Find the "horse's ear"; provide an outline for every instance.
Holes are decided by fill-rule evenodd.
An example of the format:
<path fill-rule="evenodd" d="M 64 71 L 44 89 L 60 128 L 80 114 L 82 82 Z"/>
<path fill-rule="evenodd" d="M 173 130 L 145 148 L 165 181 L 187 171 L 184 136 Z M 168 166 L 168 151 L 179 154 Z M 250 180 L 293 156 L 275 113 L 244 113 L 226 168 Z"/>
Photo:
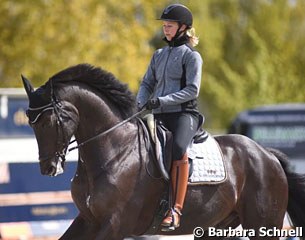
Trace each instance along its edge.
<path fill-rule="evenodd" d="M 22 75 L 21 76 L 23 83 L 25 89 L 28 96 L 28 98 L 33 91 L 34 93 L 34 88 L 32 86 L 30 82 L 27 78 Z"/>

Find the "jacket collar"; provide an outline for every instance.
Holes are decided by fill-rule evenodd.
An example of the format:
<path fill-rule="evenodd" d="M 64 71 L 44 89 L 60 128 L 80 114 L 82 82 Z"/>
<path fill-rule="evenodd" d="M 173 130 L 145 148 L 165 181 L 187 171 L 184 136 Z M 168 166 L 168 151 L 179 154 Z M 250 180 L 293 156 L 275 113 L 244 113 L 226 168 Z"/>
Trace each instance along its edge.
<path fill-rule="evenodd" d="M 178 38 L 174 37 L 176 38 L 174 38 L 170 41 L 168 41 L 164 36 L 163 40 L 168 43 L 169 46 L 172 47 L 176 47 L 180 46 L 189 42 L 189 37 L 186 35 L 184 35 Z"/>

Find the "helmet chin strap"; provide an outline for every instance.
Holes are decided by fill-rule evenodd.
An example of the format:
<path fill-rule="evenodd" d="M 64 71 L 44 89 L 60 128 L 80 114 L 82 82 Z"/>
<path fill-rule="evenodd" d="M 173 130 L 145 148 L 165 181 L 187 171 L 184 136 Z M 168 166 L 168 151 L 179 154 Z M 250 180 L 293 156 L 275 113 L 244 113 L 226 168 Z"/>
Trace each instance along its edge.
<path fill-rule="evenodd" d="M 171 42 L 174 41 L 179 38 L 184 31 L 185 30 L 181 31 L 179 30 L 182 28 L 183 24 L 179 23 L 177 24 L 179 24 L 179 28 L 177 30 L 175 35 L 171 40 Z"/>

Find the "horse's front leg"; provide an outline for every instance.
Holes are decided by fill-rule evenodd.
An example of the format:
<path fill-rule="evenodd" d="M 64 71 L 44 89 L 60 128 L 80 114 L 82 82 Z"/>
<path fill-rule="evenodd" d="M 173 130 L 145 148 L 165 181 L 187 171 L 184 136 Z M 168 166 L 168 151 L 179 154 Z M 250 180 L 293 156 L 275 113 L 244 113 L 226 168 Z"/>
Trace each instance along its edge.
<path fill-rule="evenodd" d="M 70 226 L 65 233 L 61 236 L 59 240 L 82 240 L 86 239 L 91 240 L 96 239 L 97 232 L 99 231 L 99 227 L 97 225 L 89 224 L 89 222 L 85 221 L 86 220 L 79 215 L 74 219 L 74 220 Z"/>
<path fill-rule="evenodd" d="M 126 233 L 124 234 L 122 233 L 122 229 L 119 222 L 115 222 L 110 219 L 110 220 L 105 221 L 100 227 L 95 239 L 93 240 L 122 240 L 126 237 Z"/>
<path fill-rule="evenodd" d="M 117 233 L 116 234 L 112 227 L 109 221 L 108 223 L 102 226 L 99 231 L 95 239 L 96 240 L 123 240 L 124 238 L 123 236 L 119 236 L 121 235 Z"/>

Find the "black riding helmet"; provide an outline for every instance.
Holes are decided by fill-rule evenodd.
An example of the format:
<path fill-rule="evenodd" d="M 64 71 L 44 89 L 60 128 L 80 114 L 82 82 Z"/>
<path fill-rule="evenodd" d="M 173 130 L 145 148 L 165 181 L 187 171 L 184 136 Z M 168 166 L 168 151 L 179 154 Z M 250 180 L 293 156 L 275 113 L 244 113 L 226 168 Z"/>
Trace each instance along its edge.
<path fill-rule="evenodd" d="M 188 8 L 181 4 L 171 4 L 165 8 L 161 16 L 158 20 L 170 21 L 174 21 L 179 23 L 180 25 L 184 24 L 189 28 L 191 28 L 193 23 L 193 17 L 191 12 Z"/>

